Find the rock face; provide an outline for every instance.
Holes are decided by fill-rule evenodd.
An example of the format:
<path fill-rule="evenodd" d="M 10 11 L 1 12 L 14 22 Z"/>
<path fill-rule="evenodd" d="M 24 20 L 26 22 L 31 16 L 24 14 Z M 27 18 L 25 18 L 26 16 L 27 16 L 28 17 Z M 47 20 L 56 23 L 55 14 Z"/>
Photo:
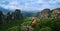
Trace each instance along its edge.
<path fill-rule="evenodd" d="M 18 19 L 20 18 L 20 11 L 21 10 L 17 9 L 15 11 L 15 18 Z"/>
<path fill-rule="evenodd" d="M 33 28 L 30 26 L 22 26 L 21 29 L 23 31 L 33 31 Z"/>
<path fill-rule="evenodd" d="M 60 8 L 55 8 L 57 9 L 53 9 L 51 16 L 53 18 L 60 18 Z"/>
<path fill-rule="evenodd" d="M 60 18 L 60 8 L 55 8 L 57 9 L 51 9 L 53 10 L 47 9 L 45 9 L 40 12 L 39 15 L 40 18 L 46 18 L 44 19 L 49 18 L 50 15 L 50 18 Z"/>
<path fill-rule="evenodd" d="M 12 12 L 11 16 L 12 14 L 12 19 L 15 19 L 14 14 L 14 12 Z"/>
<path fill-rule="evenodd" d="M 0 12 L 0 24 L 4 23 L 3 22 L 2 19 L 3 21 L 3 14 L 1 10 Z"/>
<path fill-rule="evenodd" d="M 7 14 L 7 23 L 12 22 L 10 21 L 11 19 L 11 15 L 9 11 Z"/>
<path fill-rule="evenodd" d="M 3 24 L 5 24 L 6 23 L 5 18 L 5 16 L 1 10 L 0 12 L 0 25 Z"/>
<path fill-rule="evenodd" d="M 40 14 L 40 18 L 48 18 L 50 10 L 51 9 L 45 9 L 43 10 L 42 10 Z"/>
<path fill-rule="evenodd" d="M 18 9 L 16 9 L 15 12 L 12 12 L 11 16 L 12 14 L 12 19 L 22 19 L 23 17 L 23 16 L 20 10 Z"/>

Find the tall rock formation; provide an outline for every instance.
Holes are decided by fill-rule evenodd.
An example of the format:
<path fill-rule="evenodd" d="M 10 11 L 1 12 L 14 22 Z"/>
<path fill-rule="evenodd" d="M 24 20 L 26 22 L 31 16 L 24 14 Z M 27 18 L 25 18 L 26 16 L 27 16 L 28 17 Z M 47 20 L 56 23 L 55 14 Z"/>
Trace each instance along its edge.
<path fill-rule="evenodd" d="M 12 17 L 10 18 L 15 19 L 15 15 L 14 14 L 16 13 L 13 12 L 11 13 Z"/>
<path fill-rule="evenodd" d="M 20 10 L 18 9 L 16 9 L 14 13 L 15 19 L 23 19 L 23 16 Z"/>
<path fill-rule="evenodd" d="M 6 22 L 2 11 L 0 11 L 0 24 L 5 24 Z"/>
<path fill-rule="evenodd" d="M 3 14 L 1 10 L 0 13 L 0 24 L 2 24 L 3 20 L 2 22 Z"/>
<path fill-rule="evenodd" d="M 43 10 L 42 10 L 40 14 L 40 18 L 48 18 L 50 11 L 50 9 L 45 9 Z"/>
<path fill-rule="evenodd" d="M 54 18 L 60 18 L 60 8 L 55 8 L 57 9 L 53 9 L 52 12 L 51 17 Z"/>
<path fill-rule="evenodd" d="M 11 13 L 9 11 L 7 14 L 7 21 L 5 22 L 10 23 L 12 18 L 11 17 Z"/>

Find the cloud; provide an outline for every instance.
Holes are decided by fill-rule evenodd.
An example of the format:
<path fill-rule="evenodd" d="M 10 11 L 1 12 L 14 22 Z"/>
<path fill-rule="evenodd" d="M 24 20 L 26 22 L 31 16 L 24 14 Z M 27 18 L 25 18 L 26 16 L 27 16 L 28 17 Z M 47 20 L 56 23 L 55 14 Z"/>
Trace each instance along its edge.
<path fill-rule="evenodd" d="M 51 9 L 60 7 L 60 0 L 0 0 L 0 6 L 1 6 L 6 9 L 13 9 L 11 10 L 15 9 L 28 10 L 40 10 L 46 8 L 50 8 Z"/>

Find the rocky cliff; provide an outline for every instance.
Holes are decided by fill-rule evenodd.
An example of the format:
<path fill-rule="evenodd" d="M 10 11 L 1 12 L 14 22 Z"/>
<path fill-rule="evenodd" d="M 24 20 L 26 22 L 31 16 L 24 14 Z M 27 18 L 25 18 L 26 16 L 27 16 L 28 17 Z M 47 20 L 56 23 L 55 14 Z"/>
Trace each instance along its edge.
<path fill-rule="evenodd" d="M 40 13 L 40 18 L 48 18 L 50 11 L 50 9 L 43 9 Z"/>
<path fill-rule="evenodd" d="M 50 18 L 48 17 L 53 18 L 60 18 L 60 8 L 55 8 L 57 9 L 51 9 L 53 10 L 47 9 L 43 9 L 39 14 L 40 18 Z"/>

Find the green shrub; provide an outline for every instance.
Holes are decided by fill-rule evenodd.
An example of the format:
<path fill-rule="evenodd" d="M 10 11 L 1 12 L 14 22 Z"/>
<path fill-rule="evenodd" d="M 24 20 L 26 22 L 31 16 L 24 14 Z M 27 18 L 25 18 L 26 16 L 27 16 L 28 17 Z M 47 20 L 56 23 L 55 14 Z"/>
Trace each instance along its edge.
<path fill-rule="evenodd" d="M 36 26 L 39 27 L 43 27 L 48 26 L 49 27 L 51 23 L 50 24 L 51 20 L 45 19 L 41 19 L 37 22 Z"/>
<path fill-rule="evenodd" d="M 58 17 L 56 20 L 55 18 L 52 22 L 51 20 L 51 27 L 53 31 L 60 31 L 60 19 Z"/>
<path fill-rule="evenodd" d="M 45 27 L 43 28 L 42 28 L 38 31 L 51 31 L 51 28 L 49 27 Z"/>

